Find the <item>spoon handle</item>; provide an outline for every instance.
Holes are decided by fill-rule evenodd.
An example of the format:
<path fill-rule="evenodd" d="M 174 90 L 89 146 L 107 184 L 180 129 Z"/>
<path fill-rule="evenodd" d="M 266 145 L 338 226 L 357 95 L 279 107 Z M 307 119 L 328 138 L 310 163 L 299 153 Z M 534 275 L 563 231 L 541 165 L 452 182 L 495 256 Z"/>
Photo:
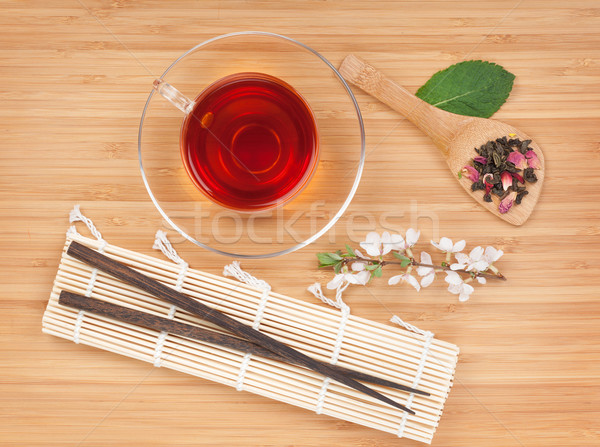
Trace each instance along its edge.
<path fill-rule="evenodd" d="M 425 102 L 413 95 L 401 86 L 390 79 L 381 72 L 355 55 L 351 54 L 345 58 L 340 67 L 339 71 L 345 79 L 392 108 L 403 115 L 431 138 L 438 148 L 446 155 L 449 142 L 453 139 L 459 129 L 473 119 L 458 115 L 439 109 Z"/>

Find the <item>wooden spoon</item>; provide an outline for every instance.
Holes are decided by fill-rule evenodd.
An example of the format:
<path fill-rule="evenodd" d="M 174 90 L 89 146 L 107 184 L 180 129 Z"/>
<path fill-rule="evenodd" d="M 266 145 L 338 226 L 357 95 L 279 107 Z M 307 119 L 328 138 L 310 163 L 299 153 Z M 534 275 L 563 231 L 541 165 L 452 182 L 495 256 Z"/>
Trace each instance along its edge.
<path fill-rule="evenodd" d="M 495 120 L 458 115 L 436 108 L 413 95 L 373 67 L 354 55 L 348 55 L 341 65 L 339 71 L 345 79 L 399 112 L 430 137 L 443 154 L 454 177 L 458 179 L 458 174 L 465 165 L 472 165 L 471 161 L 477 154 L 474 149 L 491 140 L 514 134 L 521 140 L 532 140 L 523 132 L 509 125 Z M 537 182 L 526 184 L 528 193 L 520 205 L 513 204 L 512 208 L 506 213 L 499 213 L 499 198 L 493 195 L 493 202 L 489 203 L 483 200 L 484 191 L 471 191 L 472 181 L 464 176 L 458 181 L 468 193 L 482 206 L 505 221 L 515 225 L 521 225 L 528 219 L 541 193 L 545 164 L 543 153 L 538 145 L 534 141 L 529 145 L 536 153 L 541 164 L 541 169 L 535 171 Z"/>

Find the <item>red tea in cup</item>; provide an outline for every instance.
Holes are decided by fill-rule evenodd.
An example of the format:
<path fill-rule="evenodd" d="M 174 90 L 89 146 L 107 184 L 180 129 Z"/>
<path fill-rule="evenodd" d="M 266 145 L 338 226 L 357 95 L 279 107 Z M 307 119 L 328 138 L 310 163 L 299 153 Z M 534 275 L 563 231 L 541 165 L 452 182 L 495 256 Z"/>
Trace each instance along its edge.
<path fill-rule="evenodd" d="M 312 176 L 318 161 L 318 135 L 314 117 L 306 101 L 290 85 L 275 77 L 260 73 L 247 72 L 228 76 L 212 84 L 197 97 L 193 109 L 186 117 L 181 130 L 181 154 L 187 173 L 198 189 L 213 201 L 226 207 L 241 211 L 258 211 L 278 206 L 290 200 L 306 186 Z"/>

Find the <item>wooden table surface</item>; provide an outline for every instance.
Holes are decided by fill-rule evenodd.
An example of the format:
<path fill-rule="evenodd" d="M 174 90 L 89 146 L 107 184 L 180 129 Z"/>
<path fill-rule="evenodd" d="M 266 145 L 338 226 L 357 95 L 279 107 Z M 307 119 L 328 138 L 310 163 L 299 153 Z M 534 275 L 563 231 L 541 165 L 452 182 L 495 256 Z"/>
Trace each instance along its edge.
<path fill-rule="evenodd" d="M 600 222 L 600 5 L 595 1 L 513 0 L 507 1 L 311 2 L 186 2 L 67 0 L 26 2 L 5 0 L 0 5 L 0 148 L 1 231 L 0 370 L 0 445 L 31 446 L 194 445 L 411 446 L 419 444 L 187 376 L 41 334 L 41 320 L 63 245 L 69 210 L 78 202 L 111 243 L 150 254 L 155 230 L 165 226 L 148 198 L 139 174 L 136 142 L 139 117 L 152 79 L 142 64 L 157 74 L 186 49 L 212 36 L 233 31 L 255 29 L 287 34 L 315 48 L 336 65 L 352 51 L 414 91 L 436 71 L 463 59 L 484 59 L 499 63 L 517 76 L 510 99 L 495 116 L 531 134 L 545 151 L 547 170 L 543 194 L 529 222 L 515 228 L 479 208 L 453 179 L 433 144 L 407 121 L 363 93 L 355 92 L 365 118 L 368 154 L 363 180 L 349 211 L 338 225 L 333 243 L 326 237 L 309 247 L 279 259 L 243 262 L 245 269 L 270 282 L 277 291 L 311 301 L 305 287 L 316 280 L 327 281 L 328 272 L 316 270 L 314 253 L 343 246 L 350 222 L 357 233 L 381 229 L 382 219 L 394 213 L 393 225 L 400 230 L 419 224 L 423 241 L 442 236 L 501 247 L 506 253 L 499 266 L 509 281 L 480 286 L 467 304 L 446 292 L 442 280 L 418 294 L 406 287 L 390 287 L 382 280 L 346 291 L 346 299 L 355 314 L 385 323 L 394 313 L 462 347 L 455 383 L 433 444 L 439 446 L 591 446 L 600 444 Z M 218 274 L 230 260 L 182 242 L 175 247 L 194 267 Z M 365 214 L 375 217 L 371 222 L 354 218 Z"/>

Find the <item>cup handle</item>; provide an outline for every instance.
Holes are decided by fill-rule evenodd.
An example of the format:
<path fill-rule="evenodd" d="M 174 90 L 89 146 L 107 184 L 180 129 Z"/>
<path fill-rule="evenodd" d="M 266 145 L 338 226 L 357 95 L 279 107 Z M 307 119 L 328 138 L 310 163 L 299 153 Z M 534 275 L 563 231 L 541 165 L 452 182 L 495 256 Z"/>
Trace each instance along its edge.
<path fill-rule="evenodd" d="M 154 89 L 164 98 L 184 113 L 189 114 L 193 109 L 195 103 L 184 95 L 178 90 L 174 87 L 162 79 L 156 79 L 153 83 Z"/>

